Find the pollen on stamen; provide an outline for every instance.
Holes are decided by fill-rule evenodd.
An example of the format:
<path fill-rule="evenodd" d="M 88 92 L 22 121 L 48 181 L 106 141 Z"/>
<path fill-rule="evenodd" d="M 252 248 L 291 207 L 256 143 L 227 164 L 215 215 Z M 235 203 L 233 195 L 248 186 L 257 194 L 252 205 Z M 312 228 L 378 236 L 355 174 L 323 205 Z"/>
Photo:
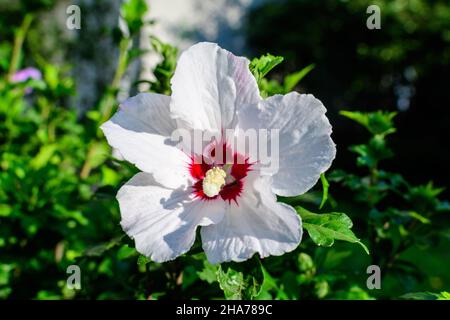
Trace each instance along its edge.
<path fill-rule="evenodd" d="M 223 154 L 230 155 L 225 152 L 232 152 L 230 148 L 225 144 L 216 144 L 207 155 L 195 156 L 191 157 L 191 162 L 188 168 L 191 175 L 195 181 L 192 187 L 195 197 L 205 201 L 216 200 L 219 196 L 225 201 L 229 202 L 233 201 L 238 204 L 237 200 L 244 189 L 245 179 L 253 164 L 249 162 L 249 158 L 234 152 L 232 157 L 227 158 L 228 162 L 224 164 L 220 161 L 215 162 L 216 149 L 219 145 Z M 204 161 L 206 157 L 210 161 Z"/>
<path fill-rule="evenodd" d="M 202 183 L 204 193 L 209 197 L 212 197 L 217 195 L 220 193 L 221 189 L 225 184 L 226 180 L 225 179 L 227 176 L 226 172 L 221 168 L 219 167 L 213 167 L 207 171 Z"/>

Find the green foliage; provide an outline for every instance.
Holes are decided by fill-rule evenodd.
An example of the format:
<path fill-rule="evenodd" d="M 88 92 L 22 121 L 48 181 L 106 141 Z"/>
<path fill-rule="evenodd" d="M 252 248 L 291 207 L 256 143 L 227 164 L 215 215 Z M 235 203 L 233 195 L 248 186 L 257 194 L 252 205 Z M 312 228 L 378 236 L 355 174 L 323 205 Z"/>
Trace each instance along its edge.
<path fill-rule="evenodd" d="M 164 94 L 170 95 L 171 91 L 170 81 L 175 70 L 176 65 L 178 56 L 178 49 L 168 44 L 162 42 L 158 39 L 154 37 L 151 38 L 151 43 L 154 50 L 161 55 L 162 60 L 155 68 L 153 72 L 157 80 L 150 82 L 151 90 Z"/>
<path fill-rule="evenodd" d="M 302 218 L 305 233 L 300 247 L 282 256 L 261 259 L 256 255 L 247 262 L 212 265 L 207 261 L 198 236 L 192 250 L 174 261 L 162 264 L 153 262 L 136 251 L 134 244 L 121 230 L 119 209 L 115 198 L 118 188 L 138 170 L 132 165 L 114 158 L 98 127 L 117 107 L 116 97 L 122 79 L 132 60 L 143 52 L 132 50 L 130 44 L 144 23 L 145 1 L 126 1 L 121 11 L 130 33 L 121 35 L 117 69 L 111 84 L 97 104 L 85 115 L 80 116 L 70 105 L 70 97 L 77 94 L 68 66 L 52 65 L 42 59 L 34 62 L 35 55 L 24 50 L 13 59 L 13 47 L 19 37 L 27 35 L 23 24 L 1 29 L 0 64 L 0 299 L 326 299 L 364 299 L 401 297 L 405 299 L 449 299 L 448 291 L 427 284 L 437 277 L 436 270 L 419 270 L 415 260 L 405 255 L 409 251 L 419 257 L 449 239 L 449 228 L 445 218 L 450 206 L 439 198 L 443 190 L 432 183 L 413 185 L 398 173 L 380 169 L 384 161 L 396 155 L 388 140 L 395 131 L 394 113 L 380 111 L 372 113 L 342 111 L 345 117 L 366 128 L 370 136 L 367 142 L 350 148 L 357 155 L 355 171 L 334 170 L 321 176 L 322 189 L 318 186 L 303 196 L 278 199 L 295 207 Z M 250 67 L 264 96 L 285 93 L 299 87 L 299 83 L 314 68 L 312 64 L 284 77 L 265 78 L 284 58 L 267 54 L 252 61 Z M 154 71 L 156 80 L 149 82 L 151 92 L 170 94 L 170 80 L 175 69 L 178 50 L 152 37 L 152 49 L 163 58 Z M 12 84 L 8 76 L 12 62 L 20 69 L 30 60 L 41 69 L 44 79 Z M 365 290 L 366 266 L 377 263 L 382 268 L 383 286 L 401 289 L 385 289 L 380 293 Z M 78 264 L 82 270 L 82 289 L 77 291 L 65 287 L 67 265 Z M 440 253 L 434 256 L 440 268 L 445 257 Z M 369 256 L 353 244 L 361 245 Z M 4 17 L 0 17 L 0 26 L 4 26 Z M 313 213 L 317 208 L 325 213 Z"/>
<path fill-rule="evenodd" d="M 302 79 L 313 70 L 315 66 L 314 64 L 311 64 L 296 72 L 287 75 L 284 80 L 284 88 L 285 92 L 289 92 L 293 90 Z"/>
<path fill-rule="evenodd" d="M 392 150 L 387 145 L 386 140 L 386 136 L 395 132 L 396 130 L 393 124 L 393 120 L 397 113 L 393 112 L 384 112 L 380 111 L 369 113 L 341 111 L 340 114 L 358 123 L 363 126 L 373 135 L 367 144 L 350 146 L 350 150 L 358 155 L 357 162 L 358 166 L 365 166 L 369 168 L 376 168 L 381 160 L 384 160 L 390 158 L 394 155 Z"/>
<path fill-rule="evenodd" d="M 254 298 L 260 294 L 264 278 L 263 272 L 258 257 L 253 257 L 253 258 L 242 263 L 225 263 L 219 266 L 217 272 L 217 279 L 220 285 L 220 288 L 224 291 L 225 299 L 250 299 Z"/>
<path fill-rule="evenodd" d="M 65 287 L 65 267 L 76 262 L 81 257 L 95 257 L 114 248 L 110 246 L 103 250 L 96 244 L 122 235 L 117 229 L 118 209 L 114 201 L 115 191 L 112 187 L 122 183 L 135 172 L 135 168 L 121 167 L 110 156 L 110 149 L 103 140 L 97 141 L 96 137 L 98 117 L 93 116 L 98 110 L 92 110 L 90 118 L 80 119 L 75 109 L 63 107 L 76 92 L 73 79 L 68 76 L 68 67 L 52 65 L 40 59 L 39 64 L 43 76 L 43 80 L 30 80 L 20 83 L 11 83 L 6 73 L 0 79 L 0 243 L 2 254 L 0 258 L 1 279 L 0 287 L 1 297 L 42 298 L 75 298 L 75 293 Z M 12 63 L 22 64 L 22 59 L 17 60 L 10 50 L 5 50 L 12 55 L 5 55 L 2 65 L 10 72 Z M 88 177 L 82 178 L 79 174 L 87 163 L 91 171 Z M 16 39 L 26 35 L 15 32 Z M 105 268 L 105 263 L 97 269 Z M 121 250 L 122 257 L 125 249 Z"/>
<path fill-rule="evenodd" d="M 264 55 L 259 58 L 255 58 L 251 61 L 250 66 L 249 65 L 251 71 L 255 77 L 258 84 L 260 84 L 262 80 L 270 71 L 284 60 L 284 58 L 280 56 L 274 56 L 270 54 L 265 54 L 267 55 Z"/>
<path fill-rule="evenodd" d="M 335 240 L 340 240 L 360 244 L 367 253 L 369 254 L 367 247 L 360 241 L 350 229 L 352 228 L 353 224 L 350 218 L 346 214 L 337 212 L 317 214 L 311 212 L 301 207 L 296 208 L 302 219 L 303 228 L 307 230 L 311 238 L 317 245 L 329 247 L 333 245 Z"/>
<path fill-rule="evenodd" d="M 379 135 L 386 135 L 390 133 L 394 133 L 395 129 L 393 124 L 393 120 L 397 114 L 396 112 L 386 112 L 380 111 L 369 113 L 356 112 L 346 111 L 341 111 L 340 114 L 348 118 L 353 120 L 363 126 L 372 134 L 376 136 Z"/>
<path fill-rule="evenodd" d="M 267 97 L 276 94 L 285 94 L 293 90 L 298 84 L 315 66 L 313 63 L 296 72 L 286 75 L 282 84 L 275 79 L 267 80 L 265 77 L 270 71 L 282 62 L 283 62 L 284 58 L 280 56 L 274 56 L 269 53 L 258 58 L 254 58 L 251 62 L 249 67 L 252 73 L 255 77 L 263 97 Z"/>
<path fill-rule="evenodd" d="M 128 0 L 124 2 L 121 8 L 121 14 L 123 18 L 127 25 L 130 34 L 136 34 L 141 28 L 144 24 L 143 17 L 147 9 L 147 5 L 145 0 Z"/>
<path fill-rule="evenodd" d="M 353 198 L 347 200 L 354 201 L 353 210 L 364 215 L 366 220 L 368 241 L 371 254 L 372 264 L 378 264 L 386 275 L 386 279 L 393 279 L 416 284 L 420 283 L 424 275 L 423 271 L 419 270 L 416 264 L 402 258 L 407 251 L 426 250 L 447 240 L 442 237 L 448 225 L 437 221 L 443 221 L 442 211 L 448 211 L 448 203 L 437 198 L 444 189 L 434 187 L 432 182 L 425 185 L 412 185 L 398 173 L 387 171 L 380 169 L 380 162 L 395 155 L 388 145 L 388 138 L 395 130 L 393 120 L 396 113 L 380 112 L 367 113 L 355 112 L 342 112 L 343 115 L 365 127 L 372 134 L 367 143 L 351 147 L 350 150 L 358 154 L 357 159 L 357 165 L 366 168 L 363 174 L 347 173 L 341 170 L 335 170 L 328 176 L 331 182 L 336 182 L 352 191 Z"/>
<path fill-rule="evenodd" d="M 320 177 L 322 185 L 322 199 L 320 204 L 319 209 L 322 209 L 326 202 L 328 198 L 329 186 L 329 182 L 328 182 L 324 173 L 322 173 Z"/>
<path fill-rule="evenodd" d="M 401 299 L 412 300 L 450 300 L 450 293 L 446 292 L 435 293 L 427 292 L 414 292 L 416 293 L 411 293 L 405 294 L 400 297 Z"/>

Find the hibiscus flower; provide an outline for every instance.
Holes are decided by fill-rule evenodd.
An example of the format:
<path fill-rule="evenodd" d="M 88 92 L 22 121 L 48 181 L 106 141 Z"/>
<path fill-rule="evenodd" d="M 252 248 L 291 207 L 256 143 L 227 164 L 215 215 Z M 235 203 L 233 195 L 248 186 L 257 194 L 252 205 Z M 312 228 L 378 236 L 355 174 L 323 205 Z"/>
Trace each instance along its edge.
<path fill-rule="evenodd" d="M 262 258 L 272 255 L 281 255 L 296 248 L 302 239 L 301 219 L 292 206 L 277 202 L 276 195 L 291 196 L 303 194 L 315 185 L 321 174 L 329 168 L 336 153 L 335 145 L 330 137 L 332 128 L 325 114 L 327 109 L 314 96 L 294 92 L 262 99 L 255 79 L 249 70 L 249 59 L 238 57 L 214 43 L 198 43 L 181 54 L 171 83 L 172 95 L 168 96 L 152 93 L 142 93 L 125 101 L 114 116 L 101 127 L 110 145 L 119 150 L 122 156 L 142 171 L 120 188 L 117 197 L 120 207 L 122 228 L 135 241 L 136 249 L 142 254 L 157 262 L 170 261 L 190 250 L 195 241 L 197 228 L 200 227 L 202 246 L 209 261 L 214 264 L 229 261 L 243 261 L 250 258 L 256 253 Z M 264 167 L 254 154 L 239 153 L 229 145 L 229 139 L 220 136 L 225 130 L 234 132 L 234 138 L 239 138 L 242 132 L 249 130 L 278 130 L 277 170 Z M 200 152 L 173 143 L 173 133 L 178 130 L 207 133 L 216 135 Z M 217 161 L 216 154 L 218 150 L 225 151 L 226 161 Z"/>

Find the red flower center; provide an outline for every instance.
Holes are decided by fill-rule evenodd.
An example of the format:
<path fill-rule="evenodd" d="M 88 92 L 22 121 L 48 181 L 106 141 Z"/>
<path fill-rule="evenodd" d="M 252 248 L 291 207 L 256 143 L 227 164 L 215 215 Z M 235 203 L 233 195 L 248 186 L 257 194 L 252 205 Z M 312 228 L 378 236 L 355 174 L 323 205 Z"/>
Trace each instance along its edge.
<path fill-rule="evenodd" d="M 248 158 L 236 152 L 233 152 L 229 146 L 225 143 L 216 143 L 211 145 L 203 155 L 199 155 L 191 156 L 191 161 L 189 164 L 189 171 L 195 182 L 192 187 L 196 198 L 207 201 L 216 199 L 220 196 L 223 200 L 227 200 L 231 203 L 232 199 L 237 205 L 237 199 L 240 195 L 244 187 L 244 179 L 251 169 L 252 163 L 250 163 Z M 203 179 L 205 178 L 207 171 L 215 167 L 221 168 L 226 173 L 225 184 L 221 189 L 218 195 L 211 197 L 207 196 L 203 189 Z"/>

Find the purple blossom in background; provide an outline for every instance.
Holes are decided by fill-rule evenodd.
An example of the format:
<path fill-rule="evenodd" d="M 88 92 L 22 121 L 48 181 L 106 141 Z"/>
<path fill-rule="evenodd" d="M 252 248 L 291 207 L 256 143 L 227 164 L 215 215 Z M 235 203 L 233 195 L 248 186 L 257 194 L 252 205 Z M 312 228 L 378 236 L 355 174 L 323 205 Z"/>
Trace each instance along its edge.
<path fill-rule="evenodd" d="M 32 67 L 28 67 L 28 68 L 23 69 L 16 72 L 12 77 L 12 82 L 24 82 L 29 79 L 33 79 L 38 80 L 42 79 L 42 75 L 41 72 L 37 69 Z"/>
<path fill-rule="evenodd" d="M 32 67 L 28 67 L 26 68 L 18 71 L 12 76 L 11 81 L 15 83 L 19 83 L 24 82 L 30 79 L 38 80 L 42 80 L 42 75 L 40 71 L 37 69 Z M 25 93 L 28 94 L 32 92 L 32 88 L 28 87 L 26 88 L 25 89 Z"/>

